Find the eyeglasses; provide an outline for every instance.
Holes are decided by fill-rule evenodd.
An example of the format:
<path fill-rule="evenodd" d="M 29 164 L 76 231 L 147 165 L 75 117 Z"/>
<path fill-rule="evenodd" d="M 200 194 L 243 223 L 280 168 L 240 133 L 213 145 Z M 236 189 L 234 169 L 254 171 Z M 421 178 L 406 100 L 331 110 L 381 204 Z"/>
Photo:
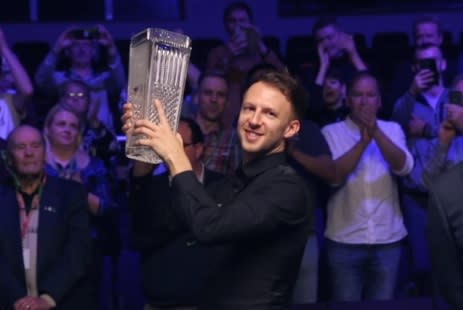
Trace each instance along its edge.
<path fill-rule="evenodd" d="M 86 96 L 86 93 L 82 92 L 69 92 L 65 94 L 66 97 L 73 98 L 82 98 Z"/>

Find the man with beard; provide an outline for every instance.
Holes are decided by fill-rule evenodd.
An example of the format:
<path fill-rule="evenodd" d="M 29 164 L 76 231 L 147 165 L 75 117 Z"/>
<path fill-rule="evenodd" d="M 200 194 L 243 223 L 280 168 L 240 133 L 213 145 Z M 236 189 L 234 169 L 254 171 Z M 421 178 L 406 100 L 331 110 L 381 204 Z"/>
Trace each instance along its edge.
<path fill-rule="evenodd" d="M 45 146 L 41 132 L 31 126 L 19 126 L 7 138 L 7 152 L 3 155 L 12 176 L 0 184 L 0 195 L 3 199 L 0 212 L 0 308 L 19 310 L 46 310 L 54 308 L 69 310 L 86 309 L 94 309 L 95 305 L 89 297 L 89 287 L 86 280 L 90 251 L 90 233 L 86 205 L 87 195 L 84 188 L 76 182 L 59 179 L 46 175 L 44 168 L 45 162 Z"/>

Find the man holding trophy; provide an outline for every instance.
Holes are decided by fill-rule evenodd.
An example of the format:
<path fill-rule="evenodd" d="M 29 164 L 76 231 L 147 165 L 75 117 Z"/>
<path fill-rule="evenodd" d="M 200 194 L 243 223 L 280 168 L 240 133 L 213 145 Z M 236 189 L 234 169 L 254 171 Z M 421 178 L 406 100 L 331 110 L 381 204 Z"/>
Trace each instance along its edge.
<path fill-rule="evenodd" d="M 305 183 L 287 163 L 285 154 L 286 140 L 294 137 L 299 131 L 301 118 L 304 114 L 304 100 L 303 91 L 299 84 L 286 73 L 270 72 L 257 78 L 246 90 L 239 116 L 237 129 L 244 160 L 235 175 L 214 184 L 207 191 L 198 180 L 186 155 L 181 137 L 173 131 L 167 111 L 173 108 L 154 97 L 157 122 L 137 116 L 139 110 L 132 102 L 124 105 L 123 129 L 131 143 L 131 157 L 136 159 L 132 177 L 141 177 L 152 171 L 152 164 L 143 158 L 137 159 L 134 155 L 133 148 L 137 147 L 154 152 L 168 168 L 172 187 L 173 207 L 180 218 L 199 243 L 224 246 L 226 251 L 216 269 L 208 279 L 202 292 L 198 309 L 284 309 L 287 305 L 298 271 L 312 220 L 312 212 L 308 206 L 312 206 L 313 193 L 309 192 Z"/>

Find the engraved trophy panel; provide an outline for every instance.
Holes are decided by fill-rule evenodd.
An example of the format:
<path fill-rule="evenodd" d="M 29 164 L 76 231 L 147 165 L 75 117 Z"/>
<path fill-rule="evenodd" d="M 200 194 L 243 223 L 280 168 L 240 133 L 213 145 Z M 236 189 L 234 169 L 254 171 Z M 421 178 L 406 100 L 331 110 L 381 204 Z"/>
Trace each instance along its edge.
<path fill-rule="evenodd" d="M 134 121 L 140 119 L 147 119 L 156 124 L 159 120 L 157 111 L 154 105 L 155 99 L 159 99 L 163 105 L 169 124 L 173 130 L 177 130 L 183 99 L 183 95 L 191 50 L 191 39 L 185 35 L 161 29 L 154 29 L 150 28 L 132 37 L 131 41 L 129 61 L 129 71 L 128 94 L 129 101 L 134 105 Z M 137 160 L 156 164 L 162 161 L 158 155 L 151 148 L 135 145 L 136 141 L 144 136 L 140 135 L 129 135 L 126 144 L 126 156 Z"/>

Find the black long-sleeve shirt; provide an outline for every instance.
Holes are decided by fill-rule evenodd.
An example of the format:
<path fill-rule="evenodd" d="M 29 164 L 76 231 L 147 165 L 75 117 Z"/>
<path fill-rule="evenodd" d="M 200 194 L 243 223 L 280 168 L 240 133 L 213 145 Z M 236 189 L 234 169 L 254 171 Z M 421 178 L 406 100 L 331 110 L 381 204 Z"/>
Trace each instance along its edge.
<path fill-rule="evenodd" d="M 174 177 L 172 184 L 173 196 L 175 200 L 174 207 L 198 240 L 205 243 L 227 245 L 227 253 L 216 271 L 207 282 L 199 309 L 283 309 L 287 304 L 298 272 L 312 217 L 313 194 L 309 192 L 304 182 L 288 164 L 283 152 L 263 157 L 248 164 L 241 168 L 235 177 L 228 178 L 206 191 L 196 179 L 192 172 L 184 172 Z"/>

